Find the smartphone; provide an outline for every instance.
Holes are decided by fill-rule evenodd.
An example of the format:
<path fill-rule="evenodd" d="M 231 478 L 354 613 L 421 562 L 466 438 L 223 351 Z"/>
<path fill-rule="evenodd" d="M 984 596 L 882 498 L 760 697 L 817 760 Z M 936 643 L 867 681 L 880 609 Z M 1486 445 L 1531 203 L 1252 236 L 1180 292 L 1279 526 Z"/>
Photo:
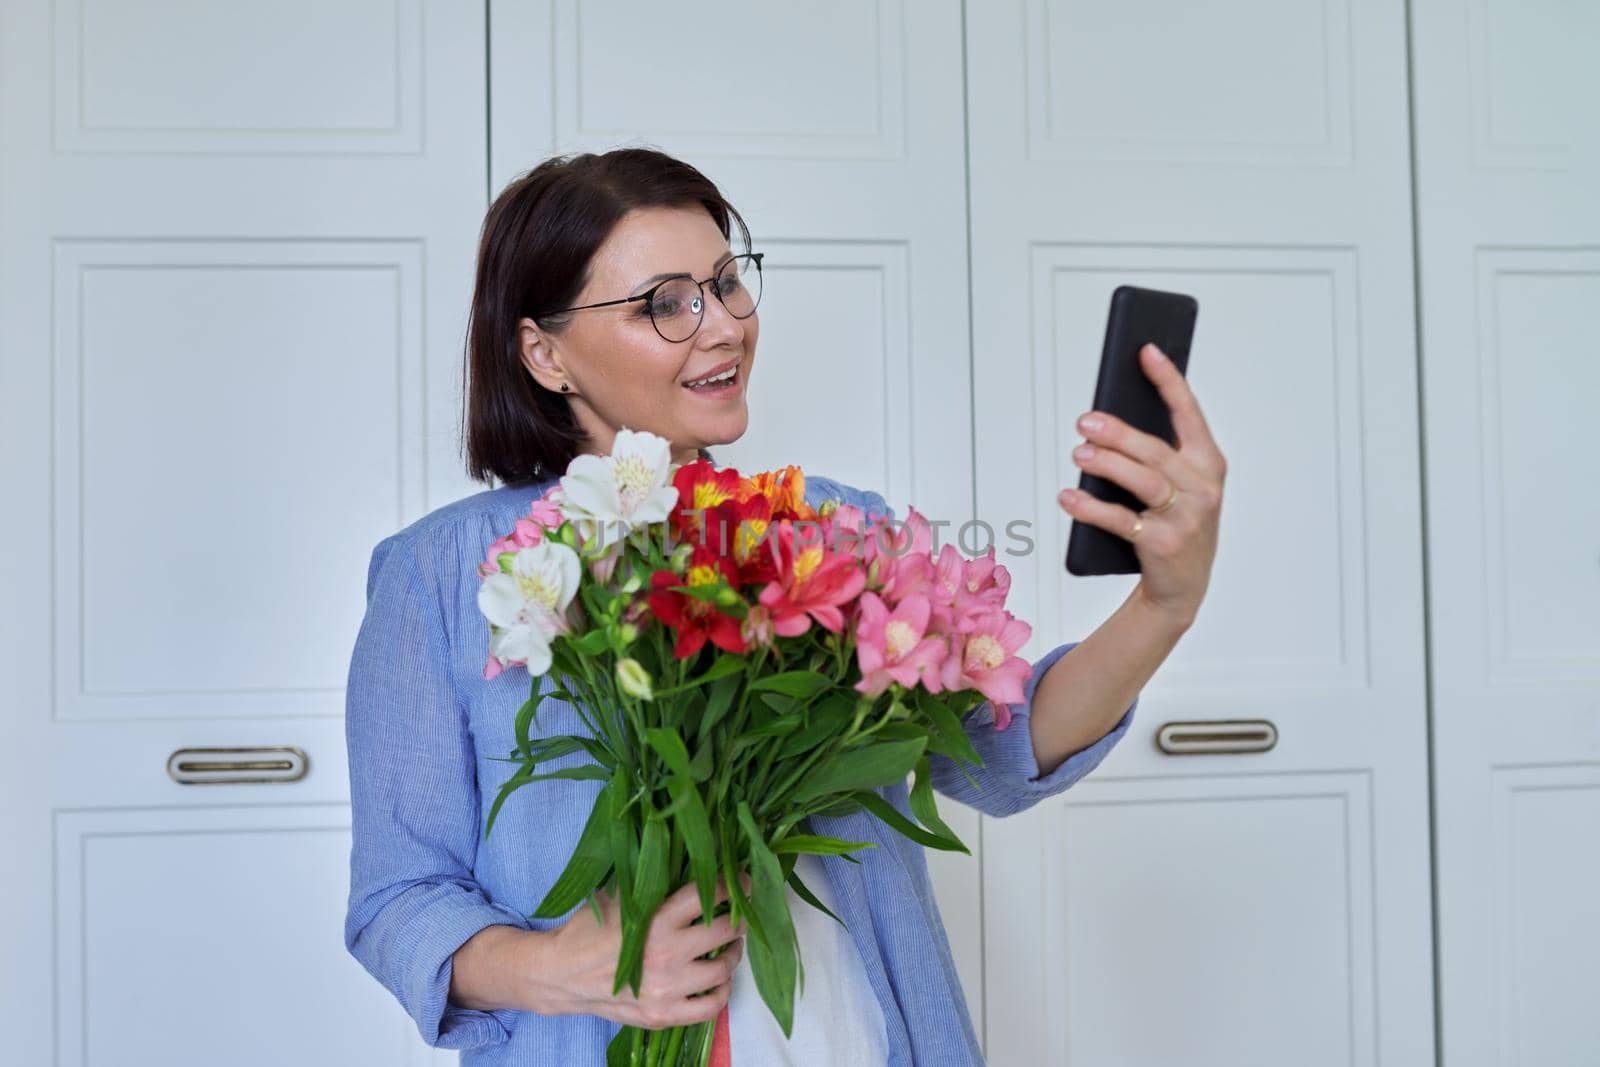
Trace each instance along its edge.
<path fill-rule="evenodd" d="M 1123 285 L 1112 293 L 1092 409 L 1111 414 L 1136 428 L 1164 439 L 1169 445 L 1177 445 L 1168 407 L 1142 366 L 1138 352 L 1145 343 L 1154 343 L 1170 358 L 1180 373 L 1186 373 L 1198 308 L 1197 300 L 1190 295 Z M 1133 545 L 1125 538 L 1074 518 L 1071 526 L 1065 563 L 1068 572 L 1078 576 L 1139 573 L 1140 567 Z M 1106 502 L 1121 504 L 1138 514 L 1148 505 L 1117 483 L 1082 470 L 1078 488 Z"/>

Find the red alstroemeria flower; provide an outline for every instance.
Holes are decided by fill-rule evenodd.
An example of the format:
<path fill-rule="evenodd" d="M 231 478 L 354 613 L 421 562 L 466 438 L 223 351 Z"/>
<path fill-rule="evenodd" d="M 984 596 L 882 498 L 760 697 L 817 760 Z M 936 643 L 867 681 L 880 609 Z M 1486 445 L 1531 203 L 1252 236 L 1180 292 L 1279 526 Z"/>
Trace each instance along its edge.
<path fill-rule="evenodd" d="M 685 574 L 679 575 L 669 570 L 656 571 L 652 576 L 650 593 L 648 599 L 650 610 L 677 633 L 673 655 L 679 659 L 692 657 L 702 648 L 708 638 L 720 648 L 733 653 L 744 653 L 747 649 L 740 631 L 740 620 L 721 611 L 713 604 L 681 592 L 671 591 L 673 586 L 714 586 L 725 580 L 731 583 L 736 576 L 731 559 L 719 556 L 712 546 L 696 545 Z"/>
<path fill-rule="evenodd" d="M 733 468 L 718 470 L 706 460 L 699 459 L 679 467 L 672 481 L 679 494 L 679 503 L 669 518 L 671 530 L 680 541 L 701 542 L 702 514 L 728 501 L 738 501 L 750 495 L 749 483 Z"/>
<path fill-rule="evenodd" d="M 768 542 L 776 558 L 778 577 L 761 592 L 759 600 L 771 612 L 774 631 L 781 636 L 795 636 L 805 632 L 813 619 L 825 629 L 837 633 L 845 625 L 841 606 L 850 604 L 865 586 L 865 576 L 859 562 L 848 555 L 828 551 L 820 540 L 809 544 L 806 538 L 799 536 L 791 522 L 782 522 L 769 532 Z"/>
<path fill-rule="evenodd" d="M 720 554 L 731 557 L 736 571 L 735 587 L 760 586 L 777 579 L 778 573 L 775 558 L 768 541 L 773 528 L 769 501 L 761 494 L 754 494 L 742 501 L 725 501 L 710 510 L 705 517 L 706 542 Z"/>

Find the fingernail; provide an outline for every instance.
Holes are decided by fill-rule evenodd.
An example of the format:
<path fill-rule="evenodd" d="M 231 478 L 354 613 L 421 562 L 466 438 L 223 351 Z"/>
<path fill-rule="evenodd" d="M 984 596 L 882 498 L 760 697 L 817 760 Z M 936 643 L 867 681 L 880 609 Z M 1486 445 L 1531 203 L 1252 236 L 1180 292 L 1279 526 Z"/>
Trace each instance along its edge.
<path fill-rule="evenodd" d="M 1103 423 L 1099 417 L 1091 415 L 1086 415 L 1079 419 L 1079 425 L 1084 429 L 1090 431 L 1097 431 L 1102 428 Z"/>
<path fill-rule="evenodd" d="M 1077 501 L 1078 497 L 1078 493 L 1074 490 L 1065 490 L 1060 494 L 1063 502 L 1069 506 L 1074 505 Z"/>
<path fill-rule="evenodd" d="M 1168 358 L 1164 352 L 1156 345 L 1152 343 L 1147 346 L 1157 359 L 1163 361 L 1167 360 Z"/>

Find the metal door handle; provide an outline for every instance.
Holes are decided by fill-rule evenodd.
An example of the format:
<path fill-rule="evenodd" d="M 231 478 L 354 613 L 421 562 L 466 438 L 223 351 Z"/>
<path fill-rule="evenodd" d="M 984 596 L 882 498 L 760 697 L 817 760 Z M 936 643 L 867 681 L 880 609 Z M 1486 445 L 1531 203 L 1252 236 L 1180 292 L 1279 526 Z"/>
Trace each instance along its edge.
<path fill-rule="evenodd" d="M 180 784 L 203 784 L 289 782 L 304 778 L 309 764 L 306 755 L 299 747 L 279 747 L 211 748 L 185 748 L 174 751 L 168 759 L 166 767 L 169 777 Z"/>
<path fill-rule="evenodd" d="M 1156 745 L 1162 752 L 1175 755 L 1266 752 L 1274 747 L 1278 739 L 1278 730 L 1272 722 L 1265 720 L 1228 720 L 1224 721 L 1190 721 L 1165 723 L 1156 731 Z"/>

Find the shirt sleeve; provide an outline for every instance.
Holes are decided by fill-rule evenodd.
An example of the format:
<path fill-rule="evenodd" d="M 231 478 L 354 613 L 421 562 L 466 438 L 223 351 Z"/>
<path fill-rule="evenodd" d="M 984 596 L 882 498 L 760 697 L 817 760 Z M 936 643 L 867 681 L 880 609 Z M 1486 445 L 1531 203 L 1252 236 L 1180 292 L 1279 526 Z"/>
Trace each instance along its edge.
<path fill-rule="evenodd" d="M 1129 730 L 1138 701 L 1136 697 L 1115 726 L 1100 739 L 1069 756 L 1048 774 L 1042 774 L 1031 736 L 1030 719 L 1035 691 L 1046 671 L 1081 642 L 1069 642 L 1053 648 L 1036 662 L 1024 687 L 1024 702 L 1007 705 L 1013 715 L 1006 729 L 996 730 L 992 705 L 987 700 L 972 710 L 963 721 L 964 729 L 984 764 L 979 768 L 937 753 L 929 755 L 932 786 L 943 794 L 995 817 L 1018 813 L 1048 797 L 1064 791 L 1095 769 Z M 855 489 L 858 505 L 870 515 L 894 519 L 894 513 L 880 493 Z"/>
<path fill-rule="evenodd" d="M 1009 704 L 1013 716 L 1005 730 L 995 729 L 992 705 L 987 701 L 977 706 L 963 721 L 964 729 L 984 764 L 978 768 L 936 753 L 930 756 L 932 784 L 939 792 L 996 817 L 1014 814 L 1070 787 L 1097 767 L 1130 729 L 1138 698 L 1133 701 L 1115 726 L 1097 741 L 1072 754 L 1048 774 L 1041 774 L 1031 734 L 1030 718 L 1035 690 L 1048 668 L 1081 642 L 1070 642 L 1052 649 L 1036 662 L 1025 686 L 1023 703 Z M 963 772 L 963 768 L 977 783 L 976 788 Z"/>
<path fill-rule="evenodd" d="M 496 923 L 530 929 L 524 916 L 489 899 L 472 874 L 481 825 L 473 743 L 449 673 L 447 642 L 438 590 L 424 579 L 412 543 L 398 543 L 398 533 L 375 546 L 369 567 L 366 612 L 355 643 L 346 692 L 346 730 L 352 817 L 349 896 L 344 935 L 348 951 L 401 1002 L 429 1046 L 463 1050 L 505 1042 L 516 1012 L 468 1010 L 447 1001 L 454 952 L 478 931 Z"/>

